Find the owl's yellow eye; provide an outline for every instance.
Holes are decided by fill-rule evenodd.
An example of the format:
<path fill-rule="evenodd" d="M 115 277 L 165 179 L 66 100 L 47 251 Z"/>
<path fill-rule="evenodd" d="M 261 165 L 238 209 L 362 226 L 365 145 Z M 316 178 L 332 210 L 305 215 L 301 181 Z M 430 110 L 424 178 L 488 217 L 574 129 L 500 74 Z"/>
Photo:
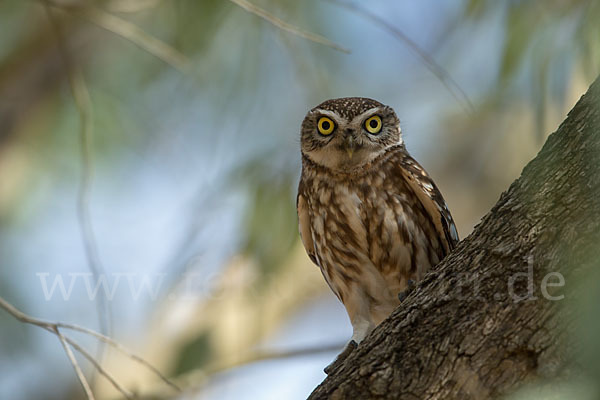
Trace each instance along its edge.
<path fill-rule="evenodd" d="M 317 125 L 319 133 L 326 136 L 331 134 L 333 132 L 335 128 L 335 124 L 334 123 L 330 118 L 326 117 L 321 117 L 318 121 Z"/>
<path fill-rule="evenodd" d="M 381 131 L 382 127 L 382 121 L 380 117 L 376 115 L 369 118 L 365 121 L 365 128 L 369 133 L 373 134 L 377 134 Z"/>

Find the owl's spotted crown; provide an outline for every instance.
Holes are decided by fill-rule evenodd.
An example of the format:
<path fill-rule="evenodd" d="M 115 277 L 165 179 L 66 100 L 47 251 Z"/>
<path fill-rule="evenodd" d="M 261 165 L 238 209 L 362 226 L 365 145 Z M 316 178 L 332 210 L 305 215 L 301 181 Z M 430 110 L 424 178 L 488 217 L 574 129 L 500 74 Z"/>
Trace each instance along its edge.
<path fill-rule="evenodd" d="M 344 98 L 331 99 L 324 102 L 315 107 L 314 110 L 318 109 L 323 110 L 332 111 L 348 120 L 352 120 L 357 116 L 371 109 L 378 107 L 384 107 L 383 104 L 373 99 L 360 97 L 346 97 Z"/>

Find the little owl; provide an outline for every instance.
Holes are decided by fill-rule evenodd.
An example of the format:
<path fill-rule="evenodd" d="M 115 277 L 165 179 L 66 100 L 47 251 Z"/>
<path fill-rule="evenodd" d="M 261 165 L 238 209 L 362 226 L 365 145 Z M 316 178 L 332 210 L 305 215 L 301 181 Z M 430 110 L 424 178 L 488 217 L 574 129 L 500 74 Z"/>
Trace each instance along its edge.
<path fill-rule="evenodd" d="M 403 142 L 398 118 L 392 108 L 369 98 L 340 98 L 326 101 L 309 111 L 302 124 L 301 135 L 302 170 L 297 199 L 300 235 L 308 256 L 320 269 L 328 285 L 345 307 L 353 327 L 352 339 L 343 354 L 350 351 L 400 304 L 399 293 L 403 292 L 412 281 L 421 279 L 426 272 L 441 261 L 456 245 L 459 239 L 453 219 L 439 190 L 423 168 L 408 154 Z"/>

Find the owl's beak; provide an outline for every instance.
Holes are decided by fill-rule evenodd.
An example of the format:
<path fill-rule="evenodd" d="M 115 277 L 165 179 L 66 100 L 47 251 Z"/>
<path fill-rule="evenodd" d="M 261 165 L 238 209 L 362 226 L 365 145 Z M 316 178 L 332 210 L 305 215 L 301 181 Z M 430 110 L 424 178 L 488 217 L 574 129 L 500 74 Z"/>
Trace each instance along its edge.
<path fill-rule="evenodd" d="M 344 146 L 348 155 L 351 160 L 356 149 L 356 142 L 353 136 L 349 135 L 345 137 L 344 142 Z"/>
<path fill-rule="evenodd" d="M 351 159 L 352 159 L 354 153 L 354 149 L 348 148 L 346 150 L 350 160 Z"/>

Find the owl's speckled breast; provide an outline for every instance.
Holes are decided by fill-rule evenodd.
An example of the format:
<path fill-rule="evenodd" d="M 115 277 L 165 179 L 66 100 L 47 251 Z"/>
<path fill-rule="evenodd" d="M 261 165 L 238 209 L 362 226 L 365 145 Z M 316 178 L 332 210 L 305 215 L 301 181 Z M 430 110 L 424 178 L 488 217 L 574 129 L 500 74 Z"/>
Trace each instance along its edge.
<path fill-rule="evenodd" d="M 436 238 L 435 229 L 423 207 L 405 180 L 402 170 L 402 163 L 406 154 L 403 146 L 398 146 L 376 160 L 365 170 L 347 175 L 329 172 L 306 160 L 303 167 L 303 183 L 311 224 L 311 232 L 317 260 L 328 283 L 345 305 L 351 292 L 359 285 L 375 306 L 381 308 L 380 313 L 375 309 L 371 311 L 385 318 L 398 303 L 397 294 L 404 289 L 407 280 L 420 278 L 425 271 L 441 260 L 442 244 L 429 238 Z"/>

